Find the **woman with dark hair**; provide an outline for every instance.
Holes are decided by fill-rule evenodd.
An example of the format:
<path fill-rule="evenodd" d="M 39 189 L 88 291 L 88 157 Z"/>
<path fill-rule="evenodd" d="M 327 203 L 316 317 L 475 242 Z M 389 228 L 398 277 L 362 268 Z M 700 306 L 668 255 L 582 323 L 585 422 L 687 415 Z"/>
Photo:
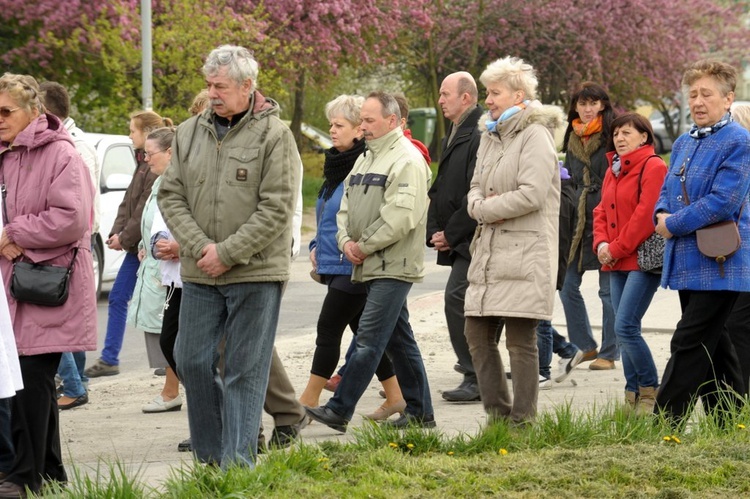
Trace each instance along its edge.
<path fill-rule="evenodd" d="M 600 202 L 602 185 L 608 166 L 605 154 L 611 146 L 610 133 L 614 112 L 608 95 L 602 86 L 586 81 L 572 96 L 568 114 L 568 126 L 565 133 L 562 151 L 566 153 L 564 166 L 569 172 L 576 187 L 576 207 L 568 266 L 560 296 L 563 305 L 570 341 L 583 351 L 582 362 L 595 360 L 588 368 L 595 370 L 608 370 L 614 368 L 619 355 L 614 328 L 614 313 L 610 296 L 609 275 L 602 272 L 597 256 L 593 251 L 593 210 Z M 599 270 L 599 294 L 602 304 L 602 344 L 598 351 L 583 297 L 580 290 L 583 274 L 589 270 Z"/>
<path fill-rule="evenodd" d="M 719 417 L 732 412 L 742 401 L 733 394 L 744 391 L 744 383 L 736 351 L 725 325 L 740 292 L 750 291 L 750 230 L 750 212 L 747 203 L 750 186 L 750 134 L 733 120 L 729 111 L 734 98 L 738 71 L 730 65 L 714 60 L 700 60 L 685 72 L 682 82 L 694 124 L 691 130 L 677 138 L 671 155 L 670 168 L 655 208 L 656 231 L 667 239 L 661 284 L 679 292 L 682 315 L 671 340 L 671 352 L 657 397 L 657 406 L 676 426 L 689 416 L 699 395 L 707 413 L 714 413 Z M 716 258 L 705 255 L 698 240 L 698 231 L 724 221 L 735 223 L 742 243 L 734 253 Z"/>
<path fill-rule="evenodd" d="M 626 403 L 639 414 L 649 414 L 653 412 L 658 379 L 656 367 L 649 348 L 641 334 L 641 321 L 658 287 L 660 276 L 656 273 L 640 269 L 638 261 L 638 247 L 654 234 L 653 210 L 666 174 L 666 164 L 654 151 L 654 135 L 649 121 L 637 113 L 627 113 L 616 118 L 612 123 L 611 152 L 606 154 L 610 167 L 606 173 L 602 190 L 601 202 L 594 210 L 594 247 L 603 270 L 609 274 L 612 302 L 615 314 L 615 331 L 622 354 L 623 369 L 626 381 L 625 390 Z"/>

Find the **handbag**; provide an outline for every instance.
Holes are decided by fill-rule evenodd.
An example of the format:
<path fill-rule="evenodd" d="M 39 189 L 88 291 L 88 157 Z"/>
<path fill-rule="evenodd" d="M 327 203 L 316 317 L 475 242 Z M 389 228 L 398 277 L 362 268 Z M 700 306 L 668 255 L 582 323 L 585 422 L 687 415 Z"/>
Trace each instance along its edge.
<path fill-rule="evenodd" d="M 317 273 L 315 269 L 310 270 L 310 276 L 314 281 L 319 283 L 321 284 L 325 284 L 325 280 L 324 276 Z"/>
<path fill-rule="evenodd" d="M 63 305 L 68 298 L 69 280 L 73 270 L 73 266 L 78 252 L 78 247 L 76 247 L 71 261 L 68 267 L 45 265 L 22 261 L 14 261 L 10 290 L 11 294 L 16 301 L 21 302 L 53 307 Z"/>
<path fill-rule="evenodd" d="M 732 220 L 728 220 L 715 223 L 697 230 L 696 231 L 696 239 L 699 252 L 705 256 L 716 261 L 719 266 L 720 277 L 724 278 L 724 262 L 736 252 L 741 247 L 741 236 L 740 236 L 737 223 Z M 684 181 L 682 183 L 683 196 L 687 206 L 690 203 Z M 744 208 L 744 203 L 739 212 L 738 221 L 741 217 L 742 211 Z"/>
<path fill-rule="evenodd" d="M 637 264 L 642 271 L 657 274 L 661 274 L 661 270 L 663 266 L 664 253 L 666 241 L 662 236 L 654 231 L 650 236 L 639 245 L 637 249 Z M 648 160 L 659 155 L 653 155 L 647 158 L 639 174 L 638 187 L 638 202 L 640 199 L 643 171 L 647 165 Z"/>
<path fill-rule="evenodd" d="M 663 266 L 664 251 L 666 241 L 662 236 L 655 232 L 644 241 L 637 247 L 637 262 L 639 267 L 642 271 L 657 274 L 661 274 L 661 270 Z"/>

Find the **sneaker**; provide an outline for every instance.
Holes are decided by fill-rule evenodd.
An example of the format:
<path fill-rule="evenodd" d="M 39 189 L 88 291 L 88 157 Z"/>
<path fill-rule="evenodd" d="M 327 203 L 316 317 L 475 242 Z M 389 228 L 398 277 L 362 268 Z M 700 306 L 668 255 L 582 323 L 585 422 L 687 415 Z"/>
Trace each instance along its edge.
<path fill-rule="evenodd" d="M 115 365 L 111 365 L 105 362 L 100 359 L 98 359 L 94 364 L 87 368 L 86 368 L 84 372 L 86 376 L 90 378 L 94 378 L 102 376 L 110 376 L 119 374 L 119 366 Z"/>
<path fill-rule="evenodd" d="M 551 389 L 552 386 L 550 378 L 547 378 L 541 375 L 539 375 L 539 389 L 542 390 L 546 390 Z"/>
<path fill-rule="evenodd" d="M 563 372 L 555 378 L 555 382 L 560 383 L 566 379 L 570 375 L 577 365 L 581 363 L 584 357 L 584 353 L 580 350 L 577 350 L 575 354 L 572 358 L 568 359 L 566 364 L 564 364 Z"/>

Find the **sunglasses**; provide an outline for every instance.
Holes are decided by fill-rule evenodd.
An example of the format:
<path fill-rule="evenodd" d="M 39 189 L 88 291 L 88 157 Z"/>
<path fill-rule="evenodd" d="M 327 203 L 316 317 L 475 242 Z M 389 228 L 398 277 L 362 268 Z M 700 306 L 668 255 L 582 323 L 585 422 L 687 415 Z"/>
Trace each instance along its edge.
<path fill-rule="evenodd" d="M 9 118 L 13 112 L 18 111 L 16 110 L 22 109 L 19 107 L 13 108 L 1 107 L 0 110 L 0 117 L 5 118 Z"/>

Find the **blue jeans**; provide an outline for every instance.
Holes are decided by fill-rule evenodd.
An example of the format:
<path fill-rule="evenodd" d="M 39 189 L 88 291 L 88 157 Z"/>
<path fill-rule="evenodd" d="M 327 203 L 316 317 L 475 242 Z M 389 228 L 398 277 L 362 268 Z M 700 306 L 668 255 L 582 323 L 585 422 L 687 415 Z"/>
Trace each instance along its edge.
<path fill-rule="evenodd" d="M 553 342 L 552 351 L 560 357 L 564 359 L 569 359 L 573 357 L 578 350 L 575 345 L 567 341 L 565 337 L 563 336 L 553 327 L 552 332 Z"/>
<path fill-rule="evenodd" d="M 57 371 L 62 380 L 63 388 L 63 394 L 68 397 L 75 398 L 83 396 L 86 392 L 84 384 L 89 379 L 84 375 L 85 359 L 86 361 L 85 352 L 78 352 L 72 353 L 68 352 L 62 354 L 60 363 Z"/>
<path fill-rule="evenodd" d="M 553 327 L 551 321 L 540 320 L 537 326 L 536 332 L 537 336 L 537 345 L 539 352 L 539 374 L 549 380 L 551 376 L 551 364 L 553 353 L 558 354 L 561 358 L 566 359 L 572 358 L 575 354 L 577 350 L 576 346 L 566 341 L 565 337 L 559 334 L 557 330 Z"/>
<path fill-rule="evenodd" d="M 123 261 L 109 295 L 108 319 L 106 336 L 101 356 L 101 360 L 110 365 L 119 365 L 119 354 L 121 350 L 126 326 L 128 304 L 132 297 L 137 279 L 137 273 L 140 263 L 136 254 L 126 253 Z"/>
<path fill-rule="evenodd" d="M 14 459 L 14 451 L 11 426 L 11 398 L 0 399 L 0 472 L 8 474 L 11 470 Z"/>
<path fill-rule="evenodd" d="M 582 281 L 583 273 L 578 271 L 578 257 L 567 267 L 565 279 L 560 295 L 564 310 L 569 337 L 571 342 L 584 352 L 596 349 L 598 345 L 594 339 L 584 300 L 580 292 L 580 286 Z M 602 342 L 598 357 L 613 361 L 619 359 L 617 340 L 614 330 L 614 312 L 610 295 L 609 272 L 603 272 L 599 270 L 599 294 L 602 304 Z"/>
<path fill-rule="evenodd" d="M 641 333 L 641 321 L 649 306 L 660 282 L 660 276 L 652 273 L 637 271 L 615 271 L 610 273 L 612 303 L 615 311 L 615 330 L 622 354 L 623 369 L 626 381 L 625 391 L 638 392 L 638 387 L 658 387 L 658 373 L 651 352 Z"/>
<path fill-rule="evenodd" d="M 175 343 L 175 356 L 179 377 L 183 382 L 187 397 L 190 434 L 195 455 L 202 462 L 218 464 L 224 469 L 234 463 L 253 467 L 257 454 L 257 442 L 268 381 L 273 347 L 278 320 L 282 289 L 282 282 L 252 282 L 213 286 L 184 282 L 180 312 L 180 332 Z M 223 380 L 217 370 L 219 357 L 217 348 L 223 336 L 225 340 Z"/>
<path fill-rule="evenodd" d="M 368 291 L 367 301 L 360 320 L 356 340 L 356 347 L 347 364 L 346 376 L 343 376 L 336 392 L 326 405 L 330 409 L 347 420 L 351 419 L 357 403 L 367 388 L 384 351 L 392 362 L 407 405 L 405 412 L 418 418 L 430 417 L 434 415 L 426 372 L 418 345 L 415 340 L 409 321 L 409 315 L 406 299 L 413 284 L 395 279 L 376 279 L 367 283 Z"/>

